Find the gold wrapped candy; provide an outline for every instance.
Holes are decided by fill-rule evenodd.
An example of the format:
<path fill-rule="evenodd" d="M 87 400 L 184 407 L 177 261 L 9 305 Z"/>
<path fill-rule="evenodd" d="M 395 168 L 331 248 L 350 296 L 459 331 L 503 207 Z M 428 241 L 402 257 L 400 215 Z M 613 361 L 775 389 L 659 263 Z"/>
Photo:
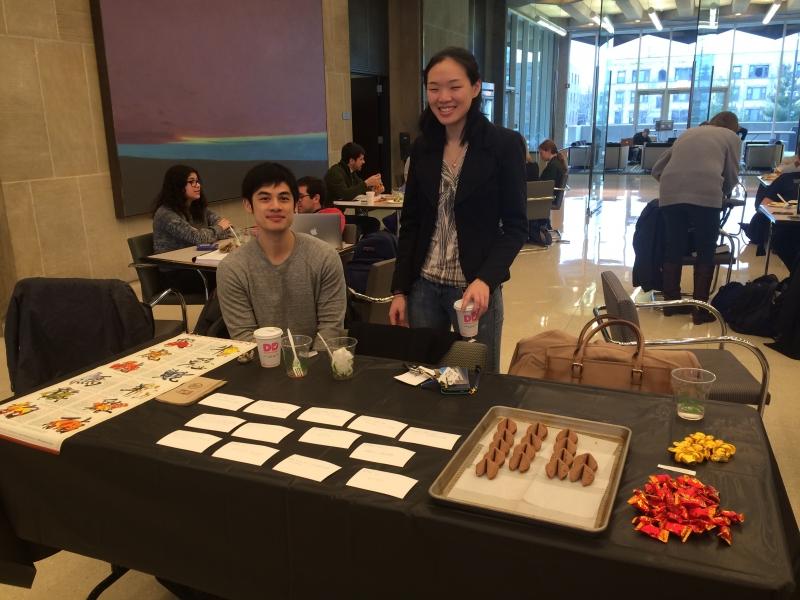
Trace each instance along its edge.
<path fill-rule="evenodd" d="M 689 464 L 698 464 L 706 460 L 710 460 L 714 462 L 728 462 L 736 451 L 736 447 L 732 444 L 701 432 L 697 432 L 685 437 L 681 442 L 674 442 L 668 451 L 674 454 L 674 461 Z"/>

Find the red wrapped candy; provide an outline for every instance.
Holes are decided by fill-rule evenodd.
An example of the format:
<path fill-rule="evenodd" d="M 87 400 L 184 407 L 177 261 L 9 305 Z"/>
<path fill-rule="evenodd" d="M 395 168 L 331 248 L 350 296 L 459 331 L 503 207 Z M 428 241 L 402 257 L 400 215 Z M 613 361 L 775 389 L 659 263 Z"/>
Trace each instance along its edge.
<path fill-rule="evenodd" d="M 650 475 L 643 489 L 633 489 L 633 495 L 627 502 L 643 514 L 633 518 L 634 529 L 667 544 L 670 533 L 677 535 L 683 543 L 694 533 L 698 534 L 718 528 L 717 536 L 729 545 L 733 542 L 730 525 L 744 522 L 744 514 L 719 508 L 719 492 L 710 485 L 705 485 L 698 479 L 684 475 L 674 479 L 667 474 Z"/>

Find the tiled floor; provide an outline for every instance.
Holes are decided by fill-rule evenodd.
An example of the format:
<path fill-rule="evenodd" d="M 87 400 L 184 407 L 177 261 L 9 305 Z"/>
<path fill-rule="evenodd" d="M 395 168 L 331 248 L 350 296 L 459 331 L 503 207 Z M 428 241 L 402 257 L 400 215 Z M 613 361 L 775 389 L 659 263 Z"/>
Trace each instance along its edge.
<path fill-rule="evenodd" d="M 526 247 L 513 265 L 511 281 L 504 287 L 505 319 L 501 364 L 506 369 L 518 339 L 549 329 L 558 328 L 574 333 L 592 316 L 592 307 L 603 303 L 599 280 L 600 271 L 613 270 L 629 289 L 633 291 L 630 272 L 635 257 L 631 245 L 636 219 L 648 201 L 657 195 L 657 183 L 646 175 L 607 175 L 603 193 L 605 201 L 601 212 L 586 223 L 584 194 L 588 183 L 585 175 L 571 175 L 570 182 L 572 189 L 564 203 L 563 210 L 553 214 L 554 225 L 562 231 L 563 242 L 546 249 Z M 794 408 L 797 363 L 765 347 L 762 339 L 750 337 L 766 354 L 771 366 L 771 404 L 766 411 L 765 424 L 796 515 L 800 509 L 800 463 L 792 458 L 796 453 L 793 437 L 800 428 L 800 409 Z M 7 599 L 83 598 L 108 569 L 106 563 L 62 552 L 36 565 L 40 568 L 33 590 L 21 590 L 0 585 L 0 597 Z M 685 337 L 709 334 L 711 326 L 693 326 L 689 317 L 664 318 L 658 313 L 643 311 L 642 324 L 647 337 Z M 129 573 L 106 593 L 102 598 L 149 598 L 159 600 L 173 597 L 149 576 L 141 573 Z M 744 282 L 763 273 L 764 257 L 755 257 L 754 248 L 745 247 L 732 278 Z M 0 399 L 10 394 L 5 368 L 0 370 Z M 771 262 L 771 271 L 782 278 L 788 274 L 778 259 Z M 749 354 L 742 351 L 741 360 L 756 373 L 757 364 Z M 745 182 L 752 198 L 757 184 L 755 177 L 747 176 Z M 691 273 L 687 268 L 683 283 L 690 289 Z M 729 221 L 736 222 L 741 214 L 738 209 Z M 728 230 L 735 231 L 736 227 L 729 223 Z"/>

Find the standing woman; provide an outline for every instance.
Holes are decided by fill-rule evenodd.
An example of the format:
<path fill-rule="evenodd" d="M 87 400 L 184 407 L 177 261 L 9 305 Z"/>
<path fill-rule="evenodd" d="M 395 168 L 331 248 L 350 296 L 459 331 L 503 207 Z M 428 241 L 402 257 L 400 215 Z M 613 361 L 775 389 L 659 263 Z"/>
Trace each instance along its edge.
<path fill-rule="evenodd" d="M 480 112 L 481 82 L 477 63 L 473 55 L 461 48 L 449 47 L 432 56 L 424 72 L 428 104 L 420 118 L 421 135 L 414 142 L 401 219 L 398 254 L 392 288 L 394 296 L 390 309 L 390 323 L 397 325 L 432 328 L 447 331 L 452 327 L 458 331 L 453 303 L 460 298 L 464 305 L 473 304 L 480 316 L 477 340 L 487 345 L 494 370 L 499 371 L 500 343 L 503 319 L 502 283 L 510 278 L 510 266 L 527 237 L 525 162 L 524 141 L 518 133 L 491 124 Z"/>
<path fill-rule="evenodd" d="M 187 247 L 201 243 L 212 243 L 230 236 L 231 223 L 228 219 L 219 217 L 207 208 L 207 200 L 203 194 L 201 179 L 196 169 L 183 165 L 174 165 L 166 171 L 161 190 L 156 198 L 153 219 L 153 241 L 155 254 Z M 204 291 L 203 279 L 191 269 L 160 267 L 164 283 L 183 292 Z"/>

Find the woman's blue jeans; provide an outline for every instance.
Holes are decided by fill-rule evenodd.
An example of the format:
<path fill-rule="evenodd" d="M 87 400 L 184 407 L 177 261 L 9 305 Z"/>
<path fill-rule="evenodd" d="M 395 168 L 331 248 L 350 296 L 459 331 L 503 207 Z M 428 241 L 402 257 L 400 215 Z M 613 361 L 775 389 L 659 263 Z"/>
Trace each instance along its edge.
<path fill-rule="evenodd" d="M 413 328 L 421 328 L 425 327 L 443 331 L 450 331 L 451 327 L 458 333 L 458 320 L 452 304 L 463 297 L 464 289 L 435 283 L 420 277 L 413 285 L 408 298 L 407 308 L 409 325 Z M 475 339 L 479 342 L 486 344 L 488 350 L 489 368 L 495 372 L 499 372 L 501 335 L 504 315 L 503 309 L 502 286 L 498 286 L 490 296 L 489 308 L 479 321 L 478 333 Z"/>

